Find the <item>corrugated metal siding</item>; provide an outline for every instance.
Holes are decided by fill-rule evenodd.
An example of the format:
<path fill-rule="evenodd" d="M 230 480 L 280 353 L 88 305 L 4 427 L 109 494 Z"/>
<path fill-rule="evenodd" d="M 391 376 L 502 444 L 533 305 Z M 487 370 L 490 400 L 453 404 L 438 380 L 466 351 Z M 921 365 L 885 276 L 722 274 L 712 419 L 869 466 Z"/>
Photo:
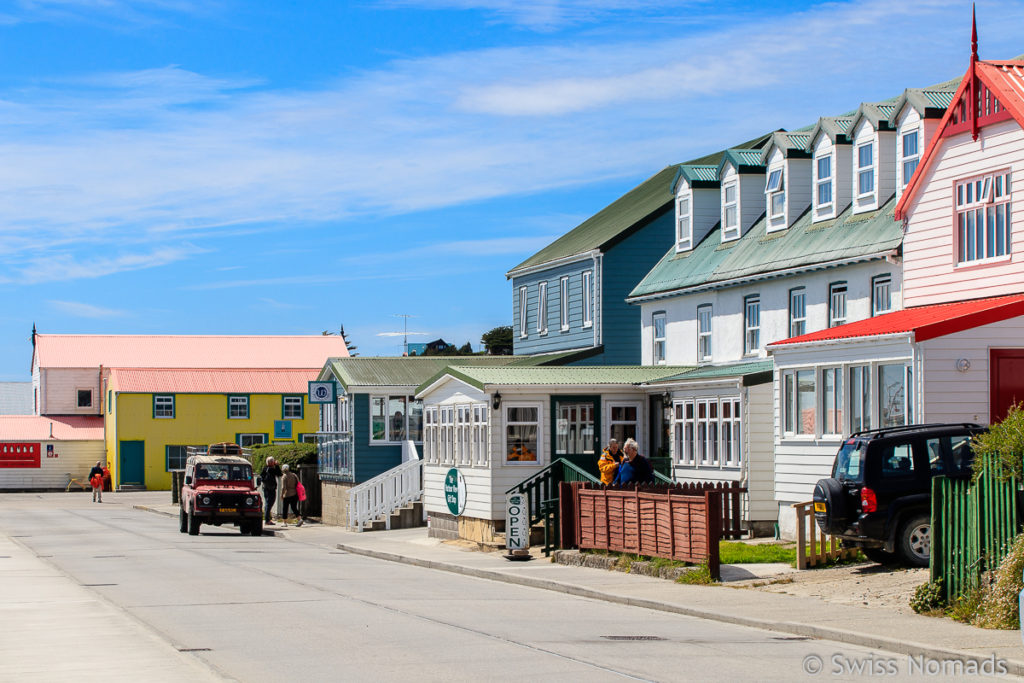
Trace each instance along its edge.
<path fill-rule="evenodd" d="M 328 361 L 335 375 L 345 387 L 404 386 L 416 387 L 449 365 L 455 364 L 464 365 L 498 366 L 531 361 L 522 357 L 512 356 L 424 356 L 422 357 L 362 357 L 339 359 L 333 358 Z M 543 359 L 534 359 L 537 363 Z"/>
<path fill-rule="evenodd" d="M 344 341 L 340 336 L 238 336 L 61 335 L 38 334 L 35 339 L 38 364 L 44 368 L 131 367 L 138 368 L 321 368 L 328 358 L 349 356 Z"/>
<path fill-rule="evenodd" d="M 452 376 L 461 378 L 479 387 L 483 385 L 566 385 L 635 384 L 654 380 L 683 372 L 692 368 L 685 366 L 640 366 L 606 365 L 599 366 L 521 367 L 489 368 L 479 368 L 452 366 L 448 371 Z M 419 392 L 426 388 L 420 387 Z"/>
<path fill-rule="evenodd" d="M 131 393 L 307 393 L 308 382 L 316 379 L 319 372 L 319 368 L 302 370 L 204 370 L 200 369 L 176 370 L 115 369 L 110 372 L 116 379 L 119 392 Z"/>
<path fill-rule="evenodd" d="M 34 412 L 33 403 L 33 382 L 0 382 L 0 415 L 30 415 Z"/>

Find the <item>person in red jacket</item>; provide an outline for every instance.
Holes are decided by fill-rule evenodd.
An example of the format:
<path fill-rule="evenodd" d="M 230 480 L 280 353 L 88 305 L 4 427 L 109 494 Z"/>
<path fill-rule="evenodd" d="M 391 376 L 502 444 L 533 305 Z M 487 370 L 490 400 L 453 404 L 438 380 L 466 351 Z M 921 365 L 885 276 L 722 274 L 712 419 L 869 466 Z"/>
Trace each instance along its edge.
<path fill-rule="evenodd" d="M 105 463 L 102 468 L 103 490 L 105 492 L 112 492 L 112 483 L 110 470 Z"/>

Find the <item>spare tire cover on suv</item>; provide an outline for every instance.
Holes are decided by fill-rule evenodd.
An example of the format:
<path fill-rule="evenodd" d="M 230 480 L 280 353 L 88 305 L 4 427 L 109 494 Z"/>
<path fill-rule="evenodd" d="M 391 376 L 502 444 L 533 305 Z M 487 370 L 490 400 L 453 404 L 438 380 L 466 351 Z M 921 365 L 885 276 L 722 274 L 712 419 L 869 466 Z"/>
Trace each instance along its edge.
<path fill-rule="evenodd" d="M 834 478 L 826 478 L 818 481 L 814 489 L 813 498 L 815 503 L 825 503 L 825 512 L 815 511 L 815 518 L 820 529 L 825 533 L 831 535 L 840 534 L 848 528 L 851 522 L 849 504 L 849 498 L 842 484 Z"/>

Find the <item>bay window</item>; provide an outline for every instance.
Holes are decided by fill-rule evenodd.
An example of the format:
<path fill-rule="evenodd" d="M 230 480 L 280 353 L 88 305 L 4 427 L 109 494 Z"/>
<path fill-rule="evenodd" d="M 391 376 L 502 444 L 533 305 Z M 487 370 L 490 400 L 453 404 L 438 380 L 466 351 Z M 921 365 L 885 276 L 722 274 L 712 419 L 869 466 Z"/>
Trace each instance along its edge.
<path fill-rule="evenodd" d="M 739 397 L 709 397 L 676 402 L 673 406 L 673 423 L 675 458 L 680 465 L 722 468 L 740 467 L 742 460 L 742 423 Z"/>

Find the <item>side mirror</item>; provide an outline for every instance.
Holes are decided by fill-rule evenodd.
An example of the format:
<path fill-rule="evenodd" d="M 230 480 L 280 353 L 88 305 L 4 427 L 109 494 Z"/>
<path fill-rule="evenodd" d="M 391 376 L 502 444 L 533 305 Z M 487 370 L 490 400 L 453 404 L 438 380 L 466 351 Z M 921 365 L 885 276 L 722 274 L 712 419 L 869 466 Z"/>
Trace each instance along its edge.
<path fill-rule="evenodd" d="M 191 485 L 192 481 L 192 477 L 187 475 L 184 479 L 184 484 L 187 485 Z"/>

